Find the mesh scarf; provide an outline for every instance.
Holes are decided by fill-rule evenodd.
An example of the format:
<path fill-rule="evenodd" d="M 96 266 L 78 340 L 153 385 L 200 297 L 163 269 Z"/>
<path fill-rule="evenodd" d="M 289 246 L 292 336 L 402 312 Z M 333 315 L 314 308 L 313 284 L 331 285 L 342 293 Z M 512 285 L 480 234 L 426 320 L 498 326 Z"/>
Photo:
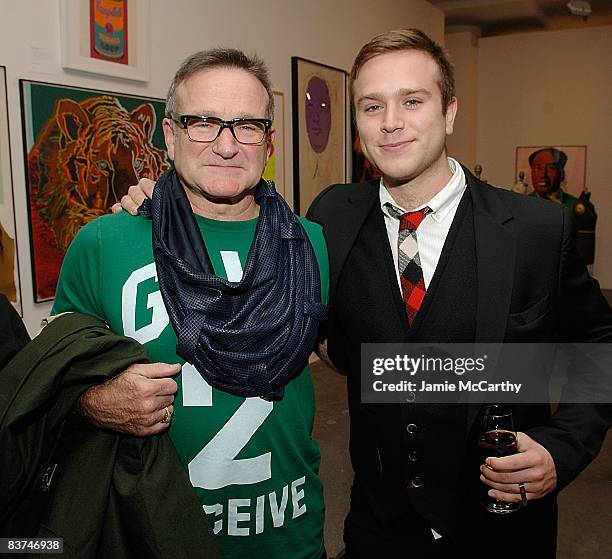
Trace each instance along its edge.
<path fill-rule="evenodd" d="M 285 386 L 301 373 L 316 342 L 319 323 L 326 318 L 327 307 L 321 303 L 320 274 L 314 250 L 304 229 L 284 200 L 277 194 L 273 183 L 262 180 L 256 187 L 255 198 L 261 210 L 241 282 L 231 282 L 216 276 L 189 201 L 175 171 L 171 169 L 156 184 L 152 201 L 146 201 L 140 209 L 140 213 L 151 216 L 153 248 L 160 290 L 177 338 L 177 354 L 195 366 L 202 376 L 211 386 L 237 396 L 248 397 L 258 396 L 268 400 L 282 400 Z"/>

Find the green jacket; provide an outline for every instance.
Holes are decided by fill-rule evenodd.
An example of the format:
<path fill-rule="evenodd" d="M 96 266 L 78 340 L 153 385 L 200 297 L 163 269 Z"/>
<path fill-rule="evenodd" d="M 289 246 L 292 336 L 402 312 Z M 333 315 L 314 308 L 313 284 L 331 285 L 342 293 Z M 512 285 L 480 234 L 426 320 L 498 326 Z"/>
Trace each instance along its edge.
<path fill-rule="evenodd" d="M 71 410 L 82 392 L 92 385 L 104 382 L 134 363 L 148 361 L 145 349 L 132 339 L 115 335 L 100 320 L 71 312 L 54 320 L 0 372 L 0 537 L 63 537 L 65 558 L 220 558 L 221 554 L 205 515 L 167 434 L 144 437 L 134 437 L 96 428 L 73 414 Z"/>

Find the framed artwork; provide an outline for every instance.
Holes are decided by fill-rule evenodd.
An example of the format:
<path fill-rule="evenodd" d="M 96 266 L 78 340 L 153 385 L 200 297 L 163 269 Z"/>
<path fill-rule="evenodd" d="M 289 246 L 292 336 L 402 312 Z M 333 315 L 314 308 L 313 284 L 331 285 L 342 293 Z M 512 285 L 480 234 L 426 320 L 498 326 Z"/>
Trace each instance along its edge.
<path fill-rule="evenodd" d="M 4 294 L 22 315 L 19 271 L 16 234 L 16 226 L 12 179 L 11 156 L 10 151 L 6 75 L 6 70 L 5 66 L 0 66 L 0 293 Z"/>
<path fill-rule="evenodd" d="M 111 205 L 142 177 L 157 179 L 168 167 L 161 124 L 165 108 L 165 100 L 24 80 L 20 80 L 27 194 L 28 198 L 33 282 L 35 302 L 50 300 L 54 297 L 58 276 L 66 249 L 80 228 L 89 221 L 108 212 Z"/>
<path fill-rule="evenodd" d="M 575 198 L 579 198 L 585 188 L 586 170 L 586 146 L 547 146 L 534 146 L 516 147 L 515 181 L 519 182 L 519 175 L 522 171 L 526 194 L 550 197 L 557 194 L 566 193 Z"/>
<path fill-rule="evenodd" d="M 62 63 L 64 68 L 140 81 L 147 81 L 149 73 L 149 40 L 148 36 L 149 6 L 147 0 L 93 0 L 60 0 L 61 19 Z"/>
<path fill-rule="evenodd" d="M 331 184 L 346 182 L 346 72 L 342 70 L 297 57 L 292 57 L 293 146 L 294 212 L 304 213 L 318 193 Z"/>
<path fill-rule="evenodd" d="M 286 199 L 285 180 L 285 130 L 284 107 L 284 93 L 279 91 L 273 91 L 275 107 L 274 114 L 273 128 L 275 132 L 273 144 L 274 148 L 273 154 L 268 161 L 263 174 L 263 178 L 274 181 L 278 193 Z"/>

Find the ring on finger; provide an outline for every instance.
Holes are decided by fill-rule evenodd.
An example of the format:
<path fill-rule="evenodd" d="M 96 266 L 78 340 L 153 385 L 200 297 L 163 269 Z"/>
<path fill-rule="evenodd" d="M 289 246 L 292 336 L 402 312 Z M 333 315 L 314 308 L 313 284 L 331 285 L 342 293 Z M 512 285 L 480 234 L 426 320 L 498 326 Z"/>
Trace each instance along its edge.
<path fill-rule="evenodd" d="M 526 483 L 522 482 L 518 484 L 521 499 L 521 503 L 522 507 L 527 507 L 528 503 L 528 501 L 526 491 L 525 484 Z"/>
<path fill-rule="evenodd" d="M 166 423 L 166 424 L 170 423 L 172 415 L 167 405 L 164 407 L 164 411 L 165 413 L 164 418 L 161 419 L 161 423 Z"/>

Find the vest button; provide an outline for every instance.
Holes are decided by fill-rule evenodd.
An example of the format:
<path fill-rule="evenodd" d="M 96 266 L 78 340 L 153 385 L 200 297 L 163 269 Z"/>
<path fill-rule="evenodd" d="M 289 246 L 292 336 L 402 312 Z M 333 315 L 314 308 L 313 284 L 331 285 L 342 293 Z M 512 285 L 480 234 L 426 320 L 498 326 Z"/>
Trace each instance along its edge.
<path fill-rule="evenodd" d="M 412 487 L 417 488 L 421 487 L 424 483 L 423 479 L 421 477 L 417 476 L 415 476 L 410 482 L 412 486 Z"/>
<path fill-rule="evenodd" d="M 417 453 L 416 451 L 411 451 L 408 453 L 408 457 L 411 462 L 415 462 L 418 460 Z"/>
<path fill-rule="evenodd" d="M 418 429 L 416 424 L 411 423 L 407 425 L 406 429 L 409 434 L 413 434 L 416 433 L 417 429 Z"/>

